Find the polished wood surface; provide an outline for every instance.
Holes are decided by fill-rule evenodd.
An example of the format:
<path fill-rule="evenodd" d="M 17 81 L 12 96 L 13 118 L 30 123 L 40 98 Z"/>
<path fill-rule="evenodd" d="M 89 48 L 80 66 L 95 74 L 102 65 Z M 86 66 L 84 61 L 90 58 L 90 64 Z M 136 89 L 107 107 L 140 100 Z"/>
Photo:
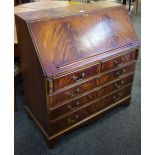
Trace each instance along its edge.
<path fill-rule="evenodd" d="M 40 2 L 35 2 L 23 4 L 19 5 L 14 7 L 14 14 L 22 13 L 26 12 L 30 12 L 34 11 L 43 10 L 55 8 L 66 7 L 70 5 L 77 5 L 81 4 L 80 2 L 76 2 L 60 1 L 42 1 Z M 14 30 L 14 43 L 17 44 L 18 42 L 16 30 L 16 25 L 15 23 Z"/>
<path fill-rule="evenodd" d="M 53 80 L 53 90 L 56 90 L 62 88 L 71 84 L 76 83 L 80 81 L 93 76 L 98 74 L 99 72 L 99 64 L 95 64 L 94 66 L 81 70 L 77 72 L 77 71 L 73 73 L 58 78 Z"/>
<path fill-rule="evenodd" d="M 126 66 L 123 67 L 112 71 L 105 74 L 102 75 L 104 76 L 99 76 L 98 81 L 100 86 L 101 85 L 106 84 L 106 83 L 115 79 L 118 78 L 122 77 L 129 73 L 131 73 L 135 71 L 135 63 L 131 63 L 130 65 Z"/>
<path fill-rule="evenodd" d="M 81 3 L 81 5 L 72 5 L 72 4 L 76 4 L 78 2 L 72 2 L 71 1 L 71 5 L 67 5 L 63 7 L 50 9 L 41 10 L 33 12 L 33 15 L 32 12 L 26 12 L 18 15 L 25 20 L 29 21 L 36 20 L 47 19 L 52 18 L 56 19 L 55 18 L 74 15 L 76 16 L 76 15 L 85 13 L 97 11 L 108 8 L 121 7 L 119 6 L 125 7 L 122 5 L 117 3 L 111 2 L 104 2 L 90 3 L 86 3 L 88 4 Z M 66 4 L 70 4 L 70 1 L 69 3 Z"/>
<path fill-rule="evenodd" d="M 29 114 L 34 120 L 42 131 L 48 140 L 53 142 L 63 135 L 75 129 L 93 121 L 98 118 L 107 111 L 119 105 L 130 103 L 132 86 L 138 54 L 139 42 L 136 36 L 126 9 L 121 5 L 115 3 L 99 2 L 100 3 L 88 4 L 83 4 L 75 6 L 71 5 L 61 8 L 56 8 L 44 10 L 22 13 L 16 15 L 17 32 L 21 54 L 21 61 L 26 102 L 26 108 Z"/>
<path fill-rule="evenodd" d="M 19 44 L 20 49 L 21 53 L 20 54 L 20 59 L 22 72 L 22 76 L 24 89 L 25 100 L 26 104 L 31 110 L 35 117 L 38 121 L 43 127 L 46 132 L 49 133 L 48 120 L 47 105 L 46 105 L 42 103 L 46 103 L 46 86 L 44 74 L 43 74 L 41 65 L 37 57 L 37 54 L 33 45 L 32 40 L 31 38 L 26 24 L 25 25 L 21 19 L 20 21 L 18 17 L 16 20 L 18 37 L 20 43 Z M 37 105 L 37 109 L 36 107 Z"/>
<path fill-rule="evenodd" d="M 29 21 L 29 26 L 40 56 L 41 62 L 44 67 L 45 72 L 47 76 L 51 76 L 60 72 L 64 71 L 64 68 L 69 69 L 69 66 L 75 63 L 79 60 L 88 58 L 114 49 L 123 46 L 133 44 L 137 47 L 137 38 L 135 32 L 133 31 L 131 23 L 128 14 L 127 10 L 120 4 L 119 7 L 114 3 L 116 6 L 112 8 L 113 9 L 104 7 L 110 3 L 103 2 L 99 5 L 95 4 L 91 4 L 75 5 L 70 5 L 66 7 L 58 8 L 47 10 L 23 13 L 19 17 L 26 17 L 25 20 Z M 44 20 L 40 20 L 36 22 L 31 21 L 33 17 L 40 18 L 40 12 L 44 19 L 48 15 L 56 17 L 59 16 L 59 19 L 54 19 Z M 73 10 L 72 9 L 76 10 L 75 13 L 80 15 L 76 15 L 73 19 L 71 16 L 63 18 L 63 17 L 68 15 L 72 15 Z M 94 13 L 86 13 L 97 9 L 97 15 L 93 12 Z M 82 5 L 86 9 L 80 13 Z M 57 12 L 63 14 L 61 15 L 57 14 Z M 67 9 L 67 13 L 63 12 Z M 104 11 L 98 11 L 98 9 L 102 10 Z M 48 43 L 53 42 L 52 45 Z M 58 10 L 62 8 L 62 11 Z"/>
<path fill-rule="evenodd" d="M 73 64 L 82 59 L 86 60 L 86 59 L 117 48 L 123 46 L 131 44 L 131 42 L 137 46 L 137 38 L 135 32 L 133 31 L 131 23 L 128 17 L 128 13 L 121 5 L 120 7 L 108 8 L 103 11 L 99 11 L 96 13 L 83 13 L 77 16 L 61 18 L 57 19 L 42 20 L 35 22 L 33 21 L 29 23 L 30 28 L 35 41 L 37 46 L 38 52 L 41 58 L 41 63 L 43 64 L 45 72 L 47 76 L 51 76 L 58 73 L 63 71 L 64 68 L 68 67 Z M 73 6 L 76 8 L 77 6 Z M 52 42 L 52 44 L 48 43 Z"/>
<path fill-rule="evenodd" d="M 108 70 L 113 69 L 117 67 L 120 67 L 125 64 L 129 62 L 137 59 L 137 55 L 138 51 L 135 50 L 130 53 L 128 53 L 124 55 L 119 57 L 113 58 L 112 59 L 107 61 L 103 61 L 101 65 L 101 72 L 107 71 Z"/>
<path fill-rule="evenodd" d="M 56 105 L 57 106 L 56 108 L 57 110 L 57 107 L 61 109 L 62 109 L 63 106 L 61 106 L 65 104 L 63 103 L 62 102 L 70 99 L 79 97 L 79 95 L 80 95 L 85 92 L 88 91 L 92 90 L 93 88 L 97 89 L 94 87 L 102 87 L 100 86 L 104 87 L 102 85 L 98 85 L 99 82 L 97 82 L 98 78 L 97 76 L 97 78 L 90 80 L 87 82 L 85 82 L 79 85 L 75 86 L 72 88 L 62 91 L 54 93 L 52 95 L 50 98 L 51 102 L 50 100 L 50 106 L 52 107 Z M 133 75 L 131 72 L 131 74 L 129 73 L 128 75 L 123 77 L 123 78 L 124 79 L 120 78 L 119 81 L 114 80 L 114 85 L 118 85 L 118 87 L 124 86 L 122 85 L 129 83 L 126 81 L 130 81 L 130 83 L 133 79 Z M 111 85 L 111 82 L 107 83 L 109 84 L 110 83 Z M 121 82 L 121 83 L 118 82 L 122 81 Z M 61 97 L 61 98 L 59 97 L 60 95 Z M 72 104 L 71 107 L 73 107 Z M 123 83 L 122 82 L 123 79 Z"/>
<path fill-rule="evenodd" d="M 133 74 L 132 74 L 128 76 L 109 84 L 105 86 L 101 86 L 83 94 L 84 95 L 80 96 L 82 95 L 74 97 L 74 99 L 71 98 L 71 99 L 65 101 L 65 99 L 60 99 L 64 101 L 60 104 L 58 105 L 57 103 L 57 107 L 51 109 L 51 118 L 54 119 L 61 117 L 77 109 L 93 100 L 106 95 L 114 90 L 120 89 L 121 88 L 126 85 L 130 83 L 132 83 L 133 79 Z M 54 99 L 52 97 L 51 100 L 55 103 L 56 103 Z M 58 98 L 57 96 L 56 100 Z M 53 106 L 52 104 L 51 107 Z M 60 96 L 62 96 L 61 94 Z"/>
<path fill-rule="evenodd" d="M 14 14 L 28 12 L 40 10 L 42 10 L 56 8 L 65 7 L 71 5 L 77 5 L 81 4 L 80 2 L 76 2 L 60 1 L 51 1 L 47 0 L 45 1 L 35 2 L 29 3 L 18 5 L 14 7 Z M 15 57 L 20 57 L 20 53 L 18 45 L 18 41 L 16 29 L 16 24 L 14 24 L 14 53 Z"/>
<path fill-rule="evenodd" d="M 112 81 L 113 80 L 117 78 L 120 78 L 126 76 L 127 74 L 134 73 L 135 69 L 135 63 L 130 63 L 129 65 L 125 66 L 122 67 L 117 69 L 116 71 L 116 69 L 106 73 L 100 74 L 92 80 L 88 82 L 84 83 L 83 82 L 80 86 L 74 87 L 73 93 L 69 92 L 71 91 L 65 90 L 63 94 L 62 93 L 58 93 L 59 96 L 62 96 L 62 98 L 59 99 L 57 95 L 54 94 L 55 97 L 50 100 L 54 100 L 53 101 L 51 105 L 53 106 L 62 100 L 63 98 L 63 96 L 67 96 L 67 98 L 70 98 L 75 96 L 75 95 L 80 93 L 81 92 L 85 92 L 83 91 L 89 90 L 96 87 L 100 86 Z"/>
<path fill-rule="evenodd" d="M 75 111 L 69 115 L 65 116 L 65 117 L 60 119 L 55 122 L 51 121 L 51 123 L 52 133 L 56 133 L 67 128 L 86 118 L 90 116 L 96 112 L 101 111 L 99 110 L 103 109 L 111 104 L 112 104 L 125 97 L 130 95 L 131 91 L 131 85 L 129 85 L 129 86 L 121 90 L 115 92 L 111 94 L 93 101 L 91 104 L 91 102 L 88 104 L 83 108 L 81 110 Z"/>

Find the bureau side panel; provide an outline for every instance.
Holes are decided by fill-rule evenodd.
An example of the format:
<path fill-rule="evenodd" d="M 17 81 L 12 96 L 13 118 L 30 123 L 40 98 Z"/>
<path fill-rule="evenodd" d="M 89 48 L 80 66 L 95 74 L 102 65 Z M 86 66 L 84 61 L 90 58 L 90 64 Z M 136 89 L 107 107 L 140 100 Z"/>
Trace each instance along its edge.
<path fill-rule="evenodd" d="M 46 100 L 46 88 L 45 77 L 44 72 L 41 65 L 36 51 L 32 40 L 30 34 L 27 24 L 27 23 L 17 16 L 16 17 L 17 33 L 19 42 L 19 46 L 21 53 L 21 58 L 22 74 L 24 89 L 25 98 L 26 102 L 26 107 L 31 115 L 33 115 L 34 120 L 37 122 L 44 132 L 46 134 L 50 133 L 49 132 L 48 123 L 48 110 Z"/>

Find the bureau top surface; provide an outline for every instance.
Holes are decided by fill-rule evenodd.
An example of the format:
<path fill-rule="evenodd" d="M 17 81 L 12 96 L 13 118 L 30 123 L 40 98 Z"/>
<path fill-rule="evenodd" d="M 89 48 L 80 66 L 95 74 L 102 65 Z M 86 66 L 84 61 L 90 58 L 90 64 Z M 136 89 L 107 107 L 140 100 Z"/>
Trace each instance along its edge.
<path fill-rule="evenodd" d="M 102 1 L 94 3 L 87 3 L 69 2 L 53 1 L 51 2 L 46 2 L 46 5 L 43 6 L 42 3 L 41 3 L 37 5 L 34 2 L 34 5 L 30 4 L 24 4 L 23 6 L 25 9 L 25 11 L 23 12 L 19 12 L 21 11 L 17 9 L 15 10 L 15 14 L 17 14 L 22 18 L 27 21 L 36 20 L 46 19 L 48 18 L 52 19 L 67 16 L 81 14 L 81 10 L 85 11 L 86 12 L 92 12 L 96 10 L 104 9 L 112 7 L 122 6 L 122 4 L 112 2 Z M 26 9 L 29 9 L 28 12 Z M 79 5 L 74 5 L 77 4 Z"/>
<path fill-rule="evenodd" d="M 78 62 L 82 61 L 83 63 L 95 57 L 100 59 L 100 55 L 105 54 L 110 51 L 119 49 L 120 48 L 127 48 L 131 49 L 139 46 L 139 44 L 127 11 L 124 6 L 116 3 L 102 2 L 97 2 L 97 3 L 74 5 L 68 5 L 65 7 L 22 13 L 17 15 L 18 16 L 26 21 L 28 25 L 30 34 L 33 44 L 35 44 L 36 51 L 45 74 L 48 77 L 60 74 L 67 70 L 71 70 L 71 66 L 77 67 Z"/>

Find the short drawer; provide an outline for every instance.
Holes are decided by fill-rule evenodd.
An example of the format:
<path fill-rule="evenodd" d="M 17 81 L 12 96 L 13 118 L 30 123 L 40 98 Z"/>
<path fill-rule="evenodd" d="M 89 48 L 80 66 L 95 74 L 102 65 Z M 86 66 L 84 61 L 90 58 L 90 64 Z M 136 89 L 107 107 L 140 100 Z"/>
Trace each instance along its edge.
<path fill-rule="evenodd" d="M 99 77 L 98 78 L 98 85 L 103 85 L 109 82 L 118 78 L 120 78 L 127 75 L 129 73 L 133 72 L 133 73 L 135 72 L 135 68 L 136 64 L 134 63 L 130 63 L 129 65 L 122 67 L 118 69 L 112 71 L 108 73 L 104 74 Z"/>
<path fill-rule="evenodd" d="M 51 121 L 51 129 L 53 134 L 57 134 L 56 133 L 66 129 L 72 126 L 89 117 L 95 113 L 102 110 L 107 107 L 113 104 L 126 97 L 130 95 L 132 86 L 131 85 L 129 86 L 124 88 L 105 97 L 97 100 L 91 103 L 85 107 L 68 115 L 63 118 L 60 119 L 56 121 Z"/>
<path fill-rule="evenodd" d="M 75 110 L 87 103 L 92 101 L 96 99 L 104 96 L 113 91 L 117 91 L 116 90 L 121 88 L 128 84 L 131 84 L 133 80 L 133 75 L 129 75 L 129 76 L 118 80 L 111 83 L 105 86 L 100 87 L 93 91 L 87 94 L 83 94 L 83 96 L 77 98 L 71 101 L 64 103 L 64 104 L 57 107 L 52 110 L 51 111 L 51 119 L 55 119 L 62 116 Z"/>
<path fill-rule="evenodd" d="M 135 63 L 133 63 L 129 65 L 118 69 L 103 75 L 102 74 L 96 78 L 81 84 L 67 90 L 58 92 L 51 95 L 50 98 L 50 107 L 54 106 L 64 101 L 73 97 L 75 97 L 85 92 L 101 85 L 103 85 L 116 79 L 125 76 L 129 73 L 134 72 L 135 68 Z"/>
<path fill-rule="evenodd" d="M 104 72 L 109 70 L 114 69 L 118 67 L 122 67 L 120 66 L 127 64 L 125 63 L 129 63 L 129 62 L 137 59 L 138 51 L 139 50 L 135 50 L 131 52 L 123 55 L 121 56 L 119 56 L 115 58 L 111 59 L 107 61 L 103 61 L 101 65 L 101 72 Z"/>
<path fill-rule="evenodd" d="M 97 64 L 95 65 L 90 67 L 76 72 L 70 74 L 57 78 L 56 77 L 53 81 L 53 89 L 55 90 L 63 88 L 67 86 L 75 83 L 87 78 L 95 75 L 99 73 L 99 64 Z"/>

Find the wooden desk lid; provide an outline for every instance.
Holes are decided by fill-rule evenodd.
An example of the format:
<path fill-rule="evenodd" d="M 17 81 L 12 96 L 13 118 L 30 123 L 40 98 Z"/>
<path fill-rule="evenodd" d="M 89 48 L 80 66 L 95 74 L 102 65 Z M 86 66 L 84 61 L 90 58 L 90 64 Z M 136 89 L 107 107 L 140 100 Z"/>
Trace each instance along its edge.
<path fill-rule="evenodd" d="M 86 61 L 90 58 L 94 58 L 92 57 L 109 52 L 112 50 L 116 50 L 121 47 L 123 51 L 127 46 L 129 49 L 139 46 L 139 42 L 138 41 L 130 20 L 128 13 L 124 6 L 116 3 L 102 2 L 98 2 L 96 3 L 77 5 L 70 5 L 62 8 L 58 8 L 46 10 L 36 11 L 25 13 L 18 14 L 19 17 L 25 20 L 28 24 L 31 37 L 34 41 L 38 54 L 40 62 L 42 65 L 45 73 L 48 77 L 58 73 L 63 72 L 65 67 L 69 70 L 69 66 L 78 62 L 82 60 Z"/>

